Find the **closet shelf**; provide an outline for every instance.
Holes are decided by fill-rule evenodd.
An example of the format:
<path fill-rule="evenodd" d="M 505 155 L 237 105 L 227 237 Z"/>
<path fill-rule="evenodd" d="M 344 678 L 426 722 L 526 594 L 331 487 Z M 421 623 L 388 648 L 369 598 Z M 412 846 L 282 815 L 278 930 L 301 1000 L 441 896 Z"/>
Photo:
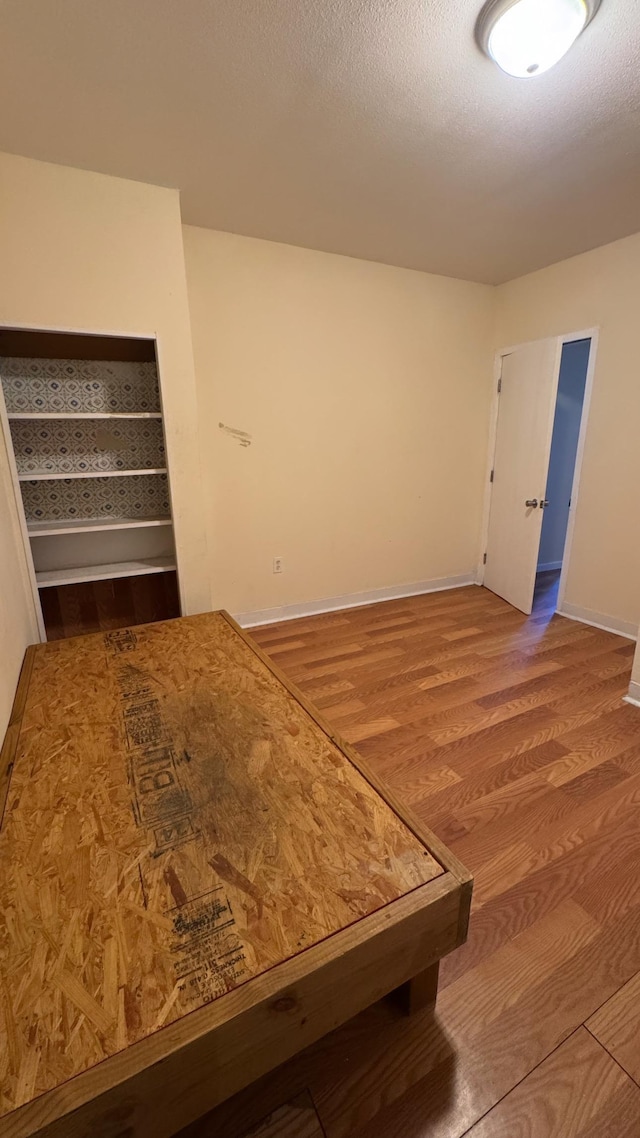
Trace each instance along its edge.
<path fill-rule="evenodd" d="M 135 576 L 171 571 L 176 569 L 176 562 L 174 557 L 164 556 L 107 564 L 75 568 L 52 570 L 36 572 L 36 580 L 39 588 Z"/>
<path fill-rule="evenodd" d="M 120 477 L 167 474 L 167 467 L 151 468 L 144 467 L 130 470 L 100 470 L 80 472 L 74 472 L 56 471 L 19 473 L 18 477 L 20 482 L 78 479 L 92 479 L 108 477 Z"/>
<path fill-rule="evenodd" d="M 9 420 L 92 420 L 117 419 L 162 419 L 162 412 L 61 412 L 45 411 L 43 412 L 8 412 L 7 416 Z"/>
<path fill-rule="evenodd" d="M 172 524 L 171 517 L 157 516 L 155 517 L 123 518 L 76 518 L 35 522 L 27 521 L 27 528 L 30 538 L 70 534 L 163 526 L 168 526 Z"/>

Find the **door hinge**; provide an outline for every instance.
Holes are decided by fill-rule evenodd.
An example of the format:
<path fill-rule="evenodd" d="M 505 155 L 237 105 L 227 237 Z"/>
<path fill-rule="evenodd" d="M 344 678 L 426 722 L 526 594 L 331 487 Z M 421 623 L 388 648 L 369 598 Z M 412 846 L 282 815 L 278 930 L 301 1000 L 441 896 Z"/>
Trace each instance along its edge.
<path fill-rule="evenodd" d="M 487 562 L 487 554 L 485 551 L 483 558 L 483 564 L 486 564 Z"/>
<path fill-rule="evenodd" d="M 501 393 L 502 387 L 502 377 L 500 377 L 498 381 L 497 390 L 499 395 Z"/>
<path fill-rule="evenodd" d="M 490 483 L 493 483 L 494 481 L 494 469 L 492 469 L 490 473 Z"/>

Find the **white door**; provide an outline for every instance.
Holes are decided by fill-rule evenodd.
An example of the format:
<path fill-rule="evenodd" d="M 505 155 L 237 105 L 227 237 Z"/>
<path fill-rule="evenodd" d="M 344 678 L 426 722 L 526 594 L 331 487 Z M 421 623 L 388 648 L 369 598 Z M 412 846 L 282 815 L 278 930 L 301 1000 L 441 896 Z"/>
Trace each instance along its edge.
<path fill-rule="evenodd" d="M 543 507 L 550 453 L 562 344 L 559 337 L 530 343 L 503 357 L 487 548 L 484 585 L 528 615 L 532 609 L 543 515 Z"/>

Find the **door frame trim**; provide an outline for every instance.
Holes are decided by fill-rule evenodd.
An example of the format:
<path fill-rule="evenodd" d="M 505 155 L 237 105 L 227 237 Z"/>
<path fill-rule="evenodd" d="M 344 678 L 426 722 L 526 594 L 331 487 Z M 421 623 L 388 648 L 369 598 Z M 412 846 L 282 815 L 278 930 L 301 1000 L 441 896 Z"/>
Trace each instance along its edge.
<path fill-rule="evenodd" d="M 571 500 L 556 611 L 560 611 L 564 601 L 567 580 L 573 549 L 576 510 L 578 502 L 584 454 L 590 411 L 600 327 L 593 327 L 555 336 L 545 336 L 501 348 L 495 351 L 493 370 L 493 390 L 489 416 L 489 431 L 480 547 L 476 579 L 478 585 L 483 585 L 485 576 L 484 555 L 487 548 L 492 491 L 490 476 L 494 464 L 497 436 L 499 401 L 498 385 L 504 357 L 539 340 L 556 340 L 560 359 L 564 344 L 584 339 L 591 340 L 572 487 Z M 557 383 L 554 389 L 553 414 L 557 397 Z"/>

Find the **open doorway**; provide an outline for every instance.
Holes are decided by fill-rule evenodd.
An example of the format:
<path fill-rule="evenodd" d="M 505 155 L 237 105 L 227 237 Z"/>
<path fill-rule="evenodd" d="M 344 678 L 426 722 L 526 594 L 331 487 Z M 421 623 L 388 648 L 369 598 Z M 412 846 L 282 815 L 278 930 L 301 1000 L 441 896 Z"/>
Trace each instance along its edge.
<path fill-rule="evenodd" d="M 545 496 L 541 505 L 543 513 L 537 568 L 534 609 L 541 605 L 554 612 L 557 608 L 558 592 L 566 545 L 576 464 L 585 396 L 591 343 L 590 337 L 564 343 L 562 348 Z"/>
<path fill-rule="evenodd" d="M 569 561 L 596 346 L 597 330 L 530 342 L 498 352 L 495 414 L 485 515 L 484 552 L 479 578 L 484 585 L 526 614 L 543 607 L 549 614 L 562 607 L 566 570 Z"/>

